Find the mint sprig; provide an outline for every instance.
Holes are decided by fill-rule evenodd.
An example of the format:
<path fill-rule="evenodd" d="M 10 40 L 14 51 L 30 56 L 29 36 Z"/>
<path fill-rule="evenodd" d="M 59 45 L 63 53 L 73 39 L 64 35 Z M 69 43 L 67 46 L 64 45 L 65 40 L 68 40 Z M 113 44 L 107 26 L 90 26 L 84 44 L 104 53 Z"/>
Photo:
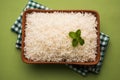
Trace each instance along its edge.
<path fill-rule="evenodd" d="M 69 32 L 69 36 L 73 39 L 72 42 L 72 46 L 75 47 L 78 45 L 79 42 L 81 46 L 82 45 L 86 42 L 83 41 L 85 40 L 81 38 L 81 32 L 79 28 L 76 32 Z"/>

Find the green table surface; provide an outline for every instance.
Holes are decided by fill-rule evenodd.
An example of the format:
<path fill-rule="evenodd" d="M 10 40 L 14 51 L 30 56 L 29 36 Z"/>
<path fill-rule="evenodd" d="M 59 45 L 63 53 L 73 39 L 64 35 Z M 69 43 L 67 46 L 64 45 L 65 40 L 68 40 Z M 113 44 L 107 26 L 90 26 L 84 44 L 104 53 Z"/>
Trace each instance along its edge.
<path fill-rule="evenodd" d="M 99 74 L 97 75 L 91 73 L 84 77 L 70 69 L 64 65 L 32 65 L 23 63 L 21 59 L 21 51 L 16 49 L 15 46 L 17 35 L 10 30 L 10 29 L 14 22 L 17 18 L 24 7 L 28 0 L 0 0 L 0 80 L 120 80 L 120 34 L 120 0 L 34 0 L 53 9 L 78 9 L 97 10 L 100 15 L 100 19 L 101 25 L 100 23 L 101 31 L 109 35 L 110 36 L 110 40 L 107 51 L 105 57 L 103 65 Z"/>

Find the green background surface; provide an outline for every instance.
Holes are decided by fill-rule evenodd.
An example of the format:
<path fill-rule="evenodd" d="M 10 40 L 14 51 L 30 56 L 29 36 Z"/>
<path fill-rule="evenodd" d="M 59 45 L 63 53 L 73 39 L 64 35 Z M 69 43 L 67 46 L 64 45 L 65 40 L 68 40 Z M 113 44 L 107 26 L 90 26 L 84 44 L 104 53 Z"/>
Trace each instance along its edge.
<path fill-rule="evenodd" d="M 120 0 L 34 0 L 36 1 L 53 9 L 78 9 L 97 10 L 100 15 L 101 28 L 101 32 L 103 32 L 109 35 L 110 36 L 110 40 L 107 51 L 105 57 L 103 65 L 99 74 L 97 75 L 91 73 L 84 77 L 70 69 L 64 65 L 31 65 L 23 63 L 21 59 L 21 52 L 15 48 L 15 44 L 17 36 L 15 33 L 11 32 L 11 30 L 10 29 L 14 22 L 17 18 L 27 2 L 27 0 L 0 0 L 0 80 L 120 80 L 120 47 L 119 49 L 120 41 Z"/>

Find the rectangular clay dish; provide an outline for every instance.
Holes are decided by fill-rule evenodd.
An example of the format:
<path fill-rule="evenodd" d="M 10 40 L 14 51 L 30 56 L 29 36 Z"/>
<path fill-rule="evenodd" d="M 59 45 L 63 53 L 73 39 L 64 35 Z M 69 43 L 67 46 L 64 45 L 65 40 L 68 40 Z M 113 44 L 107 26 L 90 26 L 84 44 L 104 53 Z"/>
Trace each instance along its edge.
<path fill-rule="evenodd" d="M 85 65 L 94 65 L 98 63 L 100 59 L 100 21 L 98 13 L 96 11 L 88 10 L 42 10 L 32 9 L 28 9 L 30 10 L 26 10 L 23 14 L 22 21 L 22 58 L 23 62 L 33 64 L 70 64 Z M 24 53 L 25 53 L 24 49 L 25 43 L 24 44 L 25 36 L 25 32 L 26 18 L 26 14 L 32 13 L 33 12 L 41 12 L 46 13 L 46 12 L 50 13 L 57 12 L 68 12 L 66 13 L 74 12 L 75 13 L 79 12 L 86 13 L 84 12 L 91 13 L 96 17 L 96 21 L 98 22 L 96 29 L 97 31 L 96 35 L 97 33 L 97 49 L 96 60 L 93 62 L 35 62 L 31 60 L 29 60 L 25 57 Z"/>

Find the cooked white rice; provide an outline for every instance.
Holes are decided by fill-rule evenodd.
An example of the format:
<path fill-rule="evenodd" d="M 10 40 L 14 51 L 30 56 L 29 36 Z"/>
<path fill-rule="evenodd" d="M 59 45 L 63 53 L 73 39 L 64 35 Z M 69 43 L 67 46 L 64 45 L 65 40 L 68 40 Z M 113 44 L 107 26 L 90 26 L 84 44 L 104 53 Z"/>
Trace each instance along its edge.
<path fill-rule="evenodd" d="M 38 13 L 34 12 L 30 14 L 27 14 L 26 20 L 25 33 L 25 45 L 24 49 L 25 53 L 24 54 L 26 58 L 34 61 L 49 62 L 49 61 L 54 62 L 60 62 L 64 61 L 69 62 L 82 62 L 95 61 L 96 56 L 97 52 L 97 33 L 96 35 L 97 29 L 96 31 L 97 23 L 96 18 L 93 14 L 89 13 L 79 13 L 81 12 L 75 13 L 71 12 L 71 13 L 60 12 L 48 13 Z M 69 32 L 78 30 L 79 28 L 81 31 L 81 37 L 85 40 L 85 44 L 83 46 L 79 45 L 77 47 L 73 47 L 72 44 L 72 40 L 69 36 Z"/>

